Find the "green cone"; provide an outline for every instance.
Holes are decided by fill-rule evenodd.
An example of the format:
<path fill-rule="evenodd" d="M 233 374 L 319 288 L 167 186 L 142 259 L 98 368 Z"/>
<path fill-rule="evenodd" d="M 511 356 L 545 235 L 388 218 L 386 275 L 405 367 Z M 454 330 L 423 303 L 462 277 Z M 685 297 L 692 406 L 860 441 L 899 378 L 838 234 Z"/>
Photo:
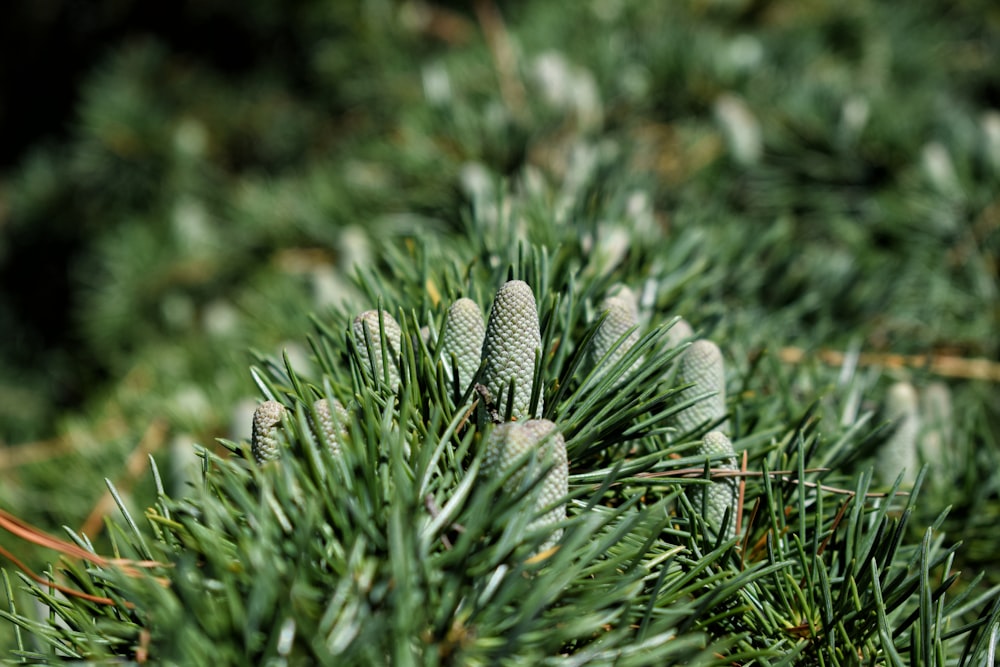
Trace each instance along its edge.
<path fill-rule="evenodd" d="M 497 292 L 486 329 L 481 358 L 485 360 L 483 383 L 490 391 L 497 409 L 503 414 L 506 409 L 511 380 L 514 386 L 512 419 L 519 420 L 541 415 L 543 407 L 541 395 L 534 415 L 528 415 L 533 385 L 536 354 L 540 353 L 541 341 L 539 322 L 534 295 L 530 287 L 523 281 L 516 280 L 505 283 Z"/>
<path fill-rule="evenodd" d="M 383 340 L 380 334 L 379 310 L 370 310 L 362 313 L 355 318 L 352 329 L 359 352 L 366 372 L 374 372 L 376 382 L 383 382 L 386 376 L 386 370 L 383 364 Z M 388 347 L 384 352 L 389 364 L 387 370 L 389 386 L 394 392 L 398 389 L 400 378 L 398 364 L 401 348 L 401 328 L 394 318 L 386 311 L 381 311 L 382 325 Z M 371 347 L 366 344 L 366 330 Z"/>
<path fill-rule="evenodd" d="M 889 388 L 885 410 L 886 416 L 895 426 L 894 432 L 879 450 L 875 468 L 877 478 L 885 485 L 892 484 L 899 475 L 903 472 L 902 486 L 912 486 L 919 470 L 918 449 L 918 440 L 920 429 L 920 420 L 917 390 L 908 382 L 897 382 Z"/>
<path fill-rule="evenodd" d="M 316 401 L 313 405 L 313 410 L 315 414 L 315 421 L 310 414 L 310 423 L 316 436 L 327 445 L 332 455 L 339 454 L 341 445 L 347 440 L 347 427 L 350 417 L 344 406 L 337 400 L 330 401 L 324 398 Z"/>
<path fill-rule="evenodd" d="M 266 401 L 257 407 L 253 415 L 252 438 L 252 453 L 258 464 L 277 459 L 280 455 L 280 444 L 275 432 L 286 411 L 285 407 L 276 401 Z"/>
<path fill-rule="evenodd" d="M 616 296 L 606 298 L 600 305 L 599 312 L 607 314 L 594 336 L 591 352 L 591 361 L 594 366 L 601 365 L 605 373 L 623 357 L 641 338 L 638 326 L 638 314 L 635 304 L 635 298 L 627 288 L 623 288 Z M 625 380 L 629 374 L 641 367 L 643 361 L 638 358 L 627 371 L 619 378 L 618 382 Z M 620 340 L 621 344 L 614 348 Z"/>
<path fill-rule="evenodd" d="M 451 305 L 448 311 L 442 336 L 445 367 L 449 373 L 456 367 L 458 371 L 458 385 L 463 393 L 479 368 L 486 330 L 481 309 L 474 301 L 468 298 L 460 298 Z"/>
<path fill-rule="evenodd" d="M 564 438 L 553 422 L 546 420 L 529 420 L 525 422 L 509 422 L 495 426 L 487 439 L 483 471 L 486 475 L 498 477 L 504 475 L 514 466 L 520 463 L 522 467 L 505 481 L 502 487 L 505 493 L 515 493 L 525 482 L 525 476 L 534 464 L 539 466 L 552 465 L 546 474 L 536 499 L 536 510 L 551 506 L 568 494 L 568 463 Z M 531 528 L 556 524 L 566 517 L 565 506 L 558 505 L 529 524 Z M 555 531 L 538 550 L 543 551 L 557 543 L 563 533 L 560 529 Z M 527 456 L 528 451 L 535 451 L 535 456 Z"/>
<path fill-rule="evenodd" d="M 728 540 L 736 535 L 735 527 L 738 496 L 738 483 L 736 477 L 726 477 L 714 480 L 711 484 L 695 486 L 691 496 L 692 504 L 696 510 L 701 510 L 706 521 L 710 526 L 717 530 L 722 528 L 727 510 L 732 514 L 725 536 Z M 710 466 L 713 470 L 739 470 L 734 448 L 728 437 L 720 431 L 711 431 L 705 435 L 699 448 L 697 455 L 712 459 Z"/>
<path fill-rule="evenodd" d="M 668 347 L 675 348 L 691 338 L 694 334 L 692 327 L 686 320 L 680 319 L 667 331 L 667 343 Z"/>
<path fill-rule="evenodd" d="M 689 433 L 708 423 L 714 423 L 724 418 L 726 413 L 726 397 L 724 367 L 722 355 L 717 345 L 711 341 L 702 339 L 694 342 L 686 351 L 682 357 L 680 370 L 682 381 L 693 385 L 682 392 L 679 397 L 682 401 L 711 392 L 715 394 L 704 398 L 677 414 L 677 425 L 681 433 Z M 713 428 L 724 433 L 728 431 L 728 424 L 724 420 Z"/>

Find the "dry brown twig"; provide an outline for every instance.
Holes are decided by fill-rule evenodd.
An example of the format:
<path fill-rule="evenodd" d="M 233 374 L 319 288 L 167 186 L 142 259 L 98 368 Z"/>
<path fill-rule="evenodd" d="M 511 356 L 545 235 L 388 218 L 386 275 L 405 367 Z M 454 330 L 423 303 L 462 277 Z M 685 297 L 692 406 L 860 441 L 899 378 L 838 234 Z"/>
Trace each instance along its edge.
<path fill-rule="evenodd" d="M 0 471 L 11 470 L 27 465 L 46 461 L 78 451 L 82 448 L 71 431 L 53 438 L 31 442 L 27 442 L 0 448 Z M 127 431 L 126 423 L 120 414 L 112 414 L 101 419 L 94 428 L 88 429 L 89 439 L 104 441 L 122 437 Z"/>
<path fill-rule="evenodd" d="M 757 471 L 746 471 L 744 462 L 744 470 L 734 470 L 718 468 L 709 469 L 710 479 L 716 479 L 730 477 L 737 477 L 741 479 L 741 497 L 743 480 L 748 477 L 762 477 L 766 474 L 772 478 L 840 495 L 844 495 L 853 497 L 857 495 L 855 491 L 794 478 L 797 472 L 789 470 L 770 471 L 766 473 Z M 704 477 L 705 468 L 686 468 L 668 471 L 639 473 L 634 476 L 638 478 L 665 478 L 670 477 L 695 479 Z M 867 492 L 863 497 L 870 498 L 881 498 L 888 497 L 889 493 L 875 492 Z M 828 468 L 809 468 L 802 471 L 806 473 L 827 472 Z M 897 491 L 892 495 L 899 496 L 906 496 L 907 492 Z"/>
<path fill-rule="evenodd" d="M 745 498 L 746 478 L 748 459 L 748 453 L 745 449 L 742 453 L 742 458 L 740 472 L 742 473 L 739 479 L 738 499 L 735 520 L 735 531 L 737 535 L 740 534 L 742 526 L 742 518 Z"/>
<path fill-rule="evenodd" d="M 157 451 L 165 442 L 168 431 L 167 423 L 161 419 L 153 421 L 147 428 L 141 440 L 133 450 L 126 462 L 124 474 L 119 479 L 115 487 L 126 491 L 147 469 L 150 455 Z M 101 496 L 80 528 L 79 533 L 93 537 L 100 533 L 104 524 L 103 519 L 114 507 L 114 498 L 108 489 Z"/>
<path fill-rule="evenodd" d="M 956 378 L 1000 382 L 1000 364 L 983 358 L 968 358 L 937 354 L 921 355 L 904 355 L 892 353 L 860 353 L 857 357 L 857 363 L 864 366 L 882 366 L 888 368 L 903 368 L 922 369 L 938 376 Z M 811 354 L 816 358 L 831 366 L 842 366 L 848 354 L 839 350 L 823 349 Z M 801 363 L 811 355 L 805 349 L 794 347 L 784 347 L 778 353 L 780 361 L 787 363 Z"/>
<path fill-rule="evenodd" d="M 14 469 L 29 464 L 41 462 L 67 454 L 73 451 L 73 447 L 67 437 L 58 437 L 52 439 L 21 444 L 0 449 L 0 470 Z"/>
<path fill-rule="evenodd" d="M 518 75 L 517 56 L 496 3 L 491 0 L 477 0 L 474 4 L 474 10 L 492 56 L 497 73 L 500 92 L 502 98 L 509 111 L 516 117 L 521 118 L 526 112 L 526 92 Z"/>
<path fill-rule="evenodd" d="M 155 561 L 109 558 L 97 555 L 71 542 L 57 538 L 25 522 L 0 508 L 0 527 L 10 533 L 23 540 L 58 552 L 66 556 L 79 559 L 104 568 L 116 567 L 125 574 L 132 577 L 142 576 L 142 569 L 165 567 L 165 564 Z M 55 589 L 65 594 L 101 604 L 112 605 L 117 604 L 109 598 L 90 594 L 67 587 L 37 574 L 7 549 L 0 547 L 0 555 L 7 559 L 36 583 Z M 170 583 L 164 578 L 155 578 L 162 585 L 166 586 Z"/>
<path fill-rule="evenodd" d="M 164 563 L 127 559 L 107 558 L 93 553 L 72 542 L 57 538 L 33 526 L 0 508 L 0 528 L 23 540 L 58 552 L 68 557 L 79 559 L 100 567 L 115 567 L 129 576 L 141 576 L 143 569 L 165 567 Z M 155 420 L 150 425 L 126 463 L 124 480 L 131 484 L 145 469 L 148 464 L 148 456 L 159 448 L 165 440 L 168 429 L 165 420 Z M 6 548 L 0 547 L 0 554 L 37 583 L 69 595 L 100 604 L 112 605 L 117 604 L 109 598 L 94 595 L 65 586 L 37 574 Z M 103 524 L 103 517 L 113 504 L 113 498 L 108 490 L 97 503 L 80 532 L 86 534 L 96 534 Z M 165 578 L 156 578 L 161 585 L 169 585 Z"/>

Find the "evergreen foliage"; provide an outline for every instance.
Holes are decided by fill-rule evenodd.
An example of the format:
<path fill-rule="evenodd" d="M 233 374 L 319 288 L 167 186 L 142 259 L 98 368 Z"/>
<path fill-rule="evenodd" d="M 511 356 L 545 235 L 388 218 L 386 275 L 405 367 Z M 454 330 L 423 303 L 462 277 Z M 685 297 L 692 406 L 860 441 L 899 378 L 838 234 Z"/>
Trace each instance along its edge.
<path fill-rule="evenodd" d="M 758 412 L 753 430 L 736 429 L 756 474 L 745 479 L 745 505 L 706 514 L 682 492 L 705 484 L 731 487 L 732 478 L 702 480 L 704 453 L 676 436 L 683 413 L 704 396 L 690 398 L 672 371 L 685 349 L 667 347 L 671 321 L 653 327 L 603 374 L 586 364 L 601 323 L 585 315 L 609 276 L 575 282 L 582 268 L 578 254 L 518 245 L 508 270 L 482 262 L 465 275 L 425 268 L 412 283 L 369 272 L 360 289 L 382 294 L 386 309 L 398 312 L 399 354 L 386 358 L 388 326 L 361 345 L 347 311 L 317 322 L 311 341 L 316 373 L 299 372 L 287 361 L 263 359 L 253 374 L 267 403 L 284 404 L 285 428 L 267 434 L 282 439 L 280 457 L 261 467 L 248 444 L 226 441 L 228 458 L 203 450 L 204 480 L 181 498 L 168 495 L 154 465 L 158 496 L 143 529 L 123 504 L 126 521 L 112 533 L 118 557 L 161 563 L 148 577 L 113 567 L 58 566 L 64 577 L 107 603 L 51 595 L 44 587 L 22 578 L 59 624 L 3 613 L 37 639 L 15 653 L 29 659 L 148 655 L 167 664 L 288 662 L 292 664 L 539 664 L 546 663 L 627 664 L 678 663 L 849 664 L 898 658 L 978 664 L 989 649 L 989 634 L 1000 620 L 997 590 L 949 593 L 958 576 L 951 569 L 957 551 L 931 526 L 918 546 L 907 542 L 905 528 L 917 496 L 868 499 L 870 473 L 842 492 L 830 487 L 852 479 L 839 468 L 815 468 L 815 457 L 835 457 L 859 448 L 866 434 L 852 423 L 822 435 L 812 407 L 791 424 Z M 543 347 L 530 382 L 545 394 L 544 421 L 493 425 L 496 412 L 484 398 L 471 407 L 448 380 L 439 344 L 423 339 L 421 327 L 442 328 L 451 298 L 509 272 L 516 276 L 515 286 L 539 285 Z M 495 446 L 537 423 L 557 428 L 571 466 L 565 493 L 555 499 L 547 481 L 559 459 L 544 455 L 526 468 Z M 349 419 L 341 448 L 334 454 L 312 426 L 319 399 L 344 403 Z M 408 258 L 410 266 L 448 266 L 430 241 Z M 371 372 L 371 349 L 399 368 L 398 386 Z M 469 256 L 489 257 L 498 251 L 485 234 L 466 248 Z M 715 533 L 744 511 L 745 527 L 725 540 Z M 567 509 L 553 534 L 553 502 Z M 640 355 L 650 362 L 630 373 Z"/>
<path fill-rule="evenodd" d="M 592 355 L 592 363 L 596 366 L 602 363 L 613 364 L 625 354 L 640 338 L 637 307 L 634 295 L 625 287 L 620 293 L 605 299 L 601 302 L 599 310 L 605 313 L 601 326 L 596 330 Z M 641 359 L 636 361 L 633 370 L 637 370 L 642 363 Z"/>
<path fill-rule="evenodd" d="M 456 386 L 456 391 L 463 391 L 470 386 L 480 367 L 485 336 L 485 328 L 482 311 L 476 302 L 466 297 L 457 300 L 449 307 L 442 334 L 443 348 L 446 370 L 452 370 L 452 379 Z"/>
<path fill-rule="evenodd" d="M 26 563 L 49 562 L 43 584 L 4 564 L 0 613 L 7 660 L 248 664 L 985 665 L 995 653 L 1000 624 L 996 524 L 1000 511 L 1000 418 L 989 374 L 952 379 L 943 393 L 933 364 L 898 363 L 899 353 L 997 358 L 1000 131 L 994 62 L 1000 61 L 1000 15 L 992 2 L 853 3 L 596 0 L 567 11 L 559 2 L 478 3 L 469 11 L 421 2 L 253 4 L 238 18 L 255 35 L 282 34 L 278 57 L 256 56 L 235 76 L 155 38 L 122 45 L 85 81 L 70 137 L 34 150 L 2 183 L 0 326 L 11 334 L 0 355 L 0 438 L 9 443 L 55 435 L 59 459 L 0 471 L 0 506 L 47 529 L 79 525 L 106 487 L 117 508 L 100 536 L 63 528 L 76 547 L 112 560 L 32 553 Z M 488 464 L 489 444 L 533 423 L 554 423 L 569 469 L 560 477 L 561 449 L 508 468 Z M 24 304 L 45 301 L 46 250 L 68 261 L 57 281 L 66 301 L 35 318 Z M 481 330 L 453 345 L 450 306 L 474 305 Z M 702 387 L 689 364 L 710 339 L 716 346 L 715 385 Z M 902 420 L 891 390 L 902 382 L 921 399 Z M 620 322 L 605 299 L 623 299 L 623 285 L 635 296 Z M 906 437 L 908 464 L 878 464 Z M 732 450 L 715 447 L 722 424 Z"/>

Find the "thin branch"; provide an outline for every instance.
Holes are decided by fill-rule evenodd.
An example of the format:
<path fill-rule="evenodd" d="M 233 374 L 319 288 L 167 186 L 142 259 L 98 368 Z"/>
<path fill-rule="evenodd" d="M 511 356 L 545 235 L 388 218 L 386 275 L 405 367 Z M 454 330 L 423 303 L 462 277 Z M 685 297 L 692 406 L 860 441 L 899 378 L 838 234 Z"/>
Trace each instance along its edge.
<path fill-rule="evenodd" d="M 427 494 L 424 499 L 425 503 L 425 507 L 432 518 L 437 518 L 440 514 L 440 508 L 437 504 L 432 494 Z M 443 532 L 441 536 L 442 543 L 447 550 L 451 550 L 453 546 L 450 539 Z M 453 523 L 448 526 L 459 533 L 465 533 L 465 528 L 461 524 Z"/>
<path fill-rule="evenodd" d="M 474 10 L 483 32 L 494 62 L 498 77 L 500 94 L 510 112 L 517 118 L 524 116 L 526 95 L 523 84 L 517 74 L 517 56 L 497 5 L 493 0 L 477 0 L 474 4 Z"/>
<path fill-rule="evenodd" d="M 155 561 L 123 559 L 119 558 L 111 559 L 97 555 L 71 542 L 57 538 L 33 526 L 0 508 L 0 527 L 23 540 L 58 552 L 65 556 L 76 558 L 103 568 L 115 567 L 128 576 L 133 577 L 143 576 L 141 570 L 164 567 L 169 565 Z M 0 547 L 0 555 L 7 559 L 34 581 L 41 585 L 50 586 L 65 594 L 101 604 L 112 605 L 117 604 L 109 598 L 93 595 L 67 587 L 40 576 L 7 549 Z M 169 586 L 169 580 L 162 577 L 153 577 L 160 585 Z"/>
<path fill-rule="evenodd" d="M 937 354 L 919 355 L 904 355 L 892 353 L 861 353 L 858 357 L 858 363 L 865 366 L 881 366 L 889 368 L 909 368 L 925 370 L 938 376 L 1000 382 L 1000 364 L 984 358 L 968 358 Z M 813 353 L 816 358 L 830 366 L 841 366 L 848 354 L 838 350 L 824 349 Z M 804 349 L 796 347 L 786 347 L 779 350 L 778 358 L 785 363 L 801 363 L 810 355 Z"/>
<path fill-rule="evenodd" d="M 53 439 L 0 448 L 0 470 L 19 467 L 28 464 L 45 461 L 72 452 L 73 448 L 66 437 L 58 437 Z"/>
<path fill-rule="evenodd" d="M 53 438 L 39 441 L 20 443 L 0 448 L 0 470 L 14 469 L 21 466 L 45 461 L 71 453 L 80 449 L 74 445 L 72 434 L 64 434 Z M 89 432 L 96 438 L 101 440 L 117 438 L 124 434 L 127 430 L 124 422 L 120 415 L 113 415 L 104 418 Z"/>
<path fill-rule="evenodd" d="M 0 555 L 9 560 L 28 577 L 37 583 L 44 586 L 53 588 L 67 595 L 80 598 L 95 603 L 114 606 L 116 603 L 110 598 L 97 596 L 64 586 L 53 581 L 42 577 L 35 573 L 21 561 L 3 547 L 0 547 Z M 126 607 L 131 608 L 135 605 L 125 602 Z"/>
<path fill-rule="evenodd" d="M 475 26 L 467 19 L 457 12 L 429 3 L 409 3 L 408 7 L 412 12 L 415 29 L 423 34 L 440 40 L 452 46 L 461 46 L 467 44 L 474 34 Z"/>
<path fill-rule="evenodd" d="M 494 424 L 504 423 L 501 417 L 488 388 L 484 385 L 477 383 L 475 386 L 475 390 L 480 396 L 489 417 Z"/>
<path fill-rule="evenodd" d="M 832 493 L 854 497 L 858 494 L 854 491 L 793 478 L 797 471 L 768 471 L 768 476 L 785 481 L 803 485 Z M 669 471 L 638 473 L 634 476 L 641 478 L 700 478 L 704 476 L 705 468 L 685 468 Z M 718 468 L 709 468 L 711 480 L 729 477 L 763 477 L 765 473 L 757 471 L 734 470 Z M 889 497 L 888 493 L 870 492 L 863 496 L 867 498 L 880 498 Z M 807 473 L 826 472 L 828 468 L 810 468 L 803 471 Z M 894 495 L 902 496 L 909 495 L 905 492 L 897 491 Z"/>
<path fill-rule="evenodd" d="M 849 500 L 842 503 L 840 509 L 835 517 L 829 532 L 819 547 L 816 555 L 819 556 L 823 554 L 833 536 L 842 520 L 845 515 L 846 511 L 850 504 L 850 500 Z"/>
<path fill-rule="evenodd" d="M 474 412 L 479 402 L 479 399 L 475 399 L 471 404 L 463 417 L 454 431 L 459 432 L 464 428 L 470 417 Z"/>
<path fill-rule="evenodd" d="M 741 533 L 743 509 L 744 505 L 746 480 L 748 459 L 748 453 L 745 449 L 743 453 L 741 465 L 737 506 L 736 514 L 734 518 L 735 522 L 735 531 L 738 536 Z"/>
<path fill-rule="evenodd" d="M 746 532 L 741 543 L 740 556 L 740 567 L 741 571 L 745 569 L 745 558 L 748 552 L 750 535 L 752 526 L 755 524 L 757 516 L 762 505 L 762 497 L 758 497 L 754 505 L 748 524 L 749 527 Z"/>
<path fill-rule="evenodd" d="M 149 463 L 149 456 L 160 448 L 165 441 L 168 430 L 166 422 L 162 420 L 154 420 L 149 426 L 143 436 L 126 461 L 125 472 L 116 487 L 127 490 L 146 469 Z M 103 519 L 114 507 L 114 500 L 110 490 L 106 490 L 102 495 L 93 508 L 78 532 L 94 537 L 100 533 L 104 524 Z"/>

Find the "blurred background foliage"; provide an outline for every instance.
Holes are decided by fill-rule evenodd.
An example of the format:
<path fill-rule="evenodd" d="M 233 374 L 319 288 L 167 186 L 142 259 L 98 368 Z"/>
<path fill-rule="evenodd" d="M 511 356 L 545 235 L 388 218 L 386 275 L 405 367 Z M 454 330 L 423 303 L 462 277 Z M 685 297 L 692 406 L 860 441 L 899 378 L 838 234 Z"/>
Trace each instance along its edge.
<path fill-rule="evenodd" d="M 1000 248 L 1000 6 L 990 0 L 869 1 L 773 0 L 434 2 L 376 0 L 144 3 L 133 0 L 47 1 L 6 6 L 0 26 L 0 445 L 0 506 L 44 527 L 83 526 L 98 505 L 105 477 L 142 495 L 149 483 L 137 452 L 150 451 L 182 468 L 193 442 L 247 438 L 255 391 L 247 370 L 251 351 L 305 357 L 309 315 L 357 298 L 353 268 L 392 261 L 387 249 L 420 233 L 447 240 L 464 232 L 468 213 L 504 179 L 522 191 L 547 181 L 569 220 L 617 196 L 626 240 L 592 239 L 628 272 L 630 256 L 696 266 L 659 299 L 712 335 L 744 369 L 764 350 L 829 348 L 998 360 L 998 258 Z M 928 517 L 953 504 L 951 529 L 970 542 L 976 566 L 990 565 L 998 546 L 988 529 L 1000 515 L 1000 405 L 988 372 L 949 379 L 964 455 L 928 503 Z M 887 366 L 870 381 L 931 380 L 929 371 Z M 644 245 L 643 225 L 658 229 L 657 242 Z"/>

